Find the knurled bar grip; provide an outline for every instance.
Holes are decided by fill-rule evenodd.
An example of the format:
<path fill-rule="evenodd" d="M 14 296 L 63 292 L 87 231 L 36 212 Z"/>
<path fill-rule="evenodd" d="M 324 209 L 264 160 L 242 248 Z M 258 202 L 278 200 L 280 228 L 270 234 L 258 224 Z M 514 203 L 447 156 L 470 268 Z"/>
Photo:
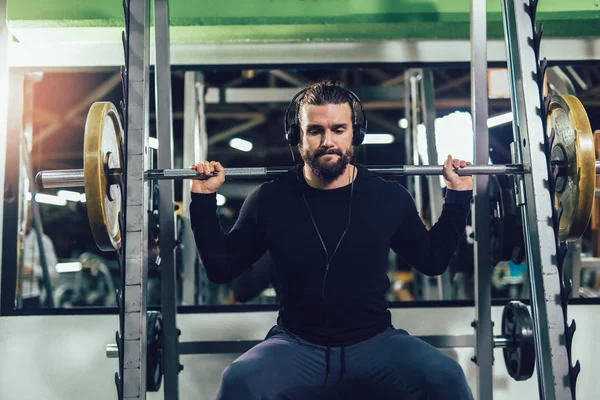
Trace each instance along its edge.
<path fill-rule="evenodd" d="M 39 188 L 56 188 L 79 187 L 85 186 L 84 179 L 84 172 L 81 168 L 71 170 L 51 170 L 39 172 L 36 176 L 36 183 Z M 478 175 L 498 175 L 521 174 L 529 173 L 529 168 L 523 165 L 515 164 L 493 164 L 489 165 L 471 165 L 455 170 L 460 176 Z M 371 171 L 378 174 L 391 176 L 412 175 L 443 175 L 443 166 L 399 165 L 401 166 L 380 166 L 366 167 Z M 233 179 L 256 178 L 261 178 L 278 175 L 289 171 L 292 167 L 252 167 L 248 168 L 225 168 L 225 176 Z M 202 179 L 207 177 L 189 169 L 156 169 L 146 171 L 145 176 L 147 180 L 184 179 Z M 597 174 L 600 170 L 600 163 L 596 162 L 596 168 Z M 115 171 L 115 175 L 121 172 Z"/>

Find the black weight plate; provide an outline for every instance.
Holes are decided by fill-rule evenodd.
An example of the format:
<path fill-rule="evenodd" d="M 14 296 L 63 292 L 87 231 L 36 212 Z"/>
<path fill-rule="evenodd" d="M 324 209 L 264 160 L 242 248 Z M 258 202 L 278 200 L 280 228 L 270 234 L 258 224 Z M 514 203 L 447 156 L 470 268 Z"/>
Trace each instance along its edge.
<path fill-rule="evenodd" d="M 493 175 L 489 177 L 487 192 L 489 197 L 490 205 L 490 262 L 492 266 L 498 265 L 502 258 L 502 250 L 504 246 L 504 219 L 502 201 L 502 197 L 500 193 L 501 189 L 499 181 L 496 176 Z"/>
<path fill-rule="evenodd" d="M 490 265 L 495 266 L 501 261 L 507 261 L 512 260 L 518 264 L 522 263 L 524 259 L 524 245 L 522 227 L 522 221 L 520 211 L 516 204 L 514 188 L 514 178 L 511 176 L 497 176 L 493 175 L 489 177 L 488 190 L 487 190 L 490 202 Z"/>
<path fill-rule="evenodd" d="M 533 375 L 535 364 L 535 344 L 533 334 L 533 326 L 531 317 L 527 308 L 523 303 L 516 301 L 512 301 L 504 307 L 502 318 L 502 336 L 511 339 L 512 344 L 503 349 L 504 359 L 508 374 L 517 381 L 521 381 L 529 379 Z"/>
<path fill-rule="evenodd" d="M 161 341 L 162 335 L 162 322 L 161 313 L 154 311 L 147 311 L 147 343 L 146 366 L 146 376 L 147 374 L 146 384 L 148 392 L 158 392 L 161 386 L 163 372 L 162 371 L 162 345 Z"/>

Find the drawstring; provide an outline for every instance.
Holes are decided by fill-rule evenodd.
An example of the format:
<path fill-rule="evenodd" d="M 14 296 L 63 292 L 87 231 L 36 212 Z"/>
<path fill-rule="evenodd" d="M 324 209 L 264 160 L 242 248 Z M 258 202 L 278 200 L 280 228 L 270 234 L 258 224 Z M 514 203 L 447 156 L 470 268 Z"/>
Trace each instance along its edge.
<path fill-rule="evenodd" d="M 340 352 L 340 380 L 342 379 L 345 374 L 345 350 L 344 346 L 342 346 Z"/>
<path fill-rule="evenodd" d="M 326 349 L 326 380 L 329 378 L 330 374 L 330 356 L 331 350 L 329 346 Z"/>
<path fill-rule="evenodd" d="M 346 370 L 345 365 L 345 347 L 341 345 L 340 350 L 340 375 L 338 380 L 338 384 L 345 375 Z M 328 345 L 326 348 L 326 381 L 329 379 L 330 375 L 330 363 L 331 349 Z"/>

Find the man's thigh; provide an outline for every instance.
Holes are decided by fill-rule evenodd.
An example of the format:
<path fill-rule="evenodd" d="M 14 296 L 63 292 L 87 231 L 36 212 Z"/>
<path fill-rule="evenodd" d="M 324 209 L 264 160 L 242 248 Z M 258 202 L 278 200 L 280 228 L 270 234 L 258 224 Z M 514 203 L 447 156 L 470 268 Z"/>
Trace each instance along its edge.
<path fill-rule="evenodd" d="M 405 331 L 398 329 L 390 329 L 364 342 L 346 348 L 346 373 L 344 381 L 340 387 L 347 390 L 361 390 L 375 392 L 382 398 L 422 399 L 439 398 L 469 399 L 472 397 L 461 367 L 452 359 L 436 348 L 416 337 L 408 335 Z"/>
<path fill-rule="evenodd" d="M 220 392 L 217 399 L 315 399 L 322 389 L 326 375 L 324 349 L 302 343 L 293 336 L 281 328 L 275 326 L 265 340 L 245 353 L 233 362 L 223 373 Z"/>

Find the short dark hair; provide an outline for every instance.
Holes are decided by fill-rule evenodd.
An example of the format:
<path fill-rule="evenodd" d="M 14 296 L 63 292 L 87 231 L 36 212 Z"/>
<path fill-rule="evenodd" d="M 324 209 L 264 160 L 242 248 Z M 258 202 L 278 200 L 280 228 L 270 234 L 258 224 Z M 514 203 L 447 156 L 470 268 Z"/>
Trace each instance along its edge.
<path fill-rule="evenodd" d="M 355 100 L 343 86 L 342 82 L 330 80 L 322 80 L 311 84 L 305 88 L 306 90 L 300 97 L 297 102 L 296 115 L 297 113 L 298 122 L 300 122 L 300 109 L 304 104 L 315 105 L 340 104 L 348 104 L 351 110 L 352 118 L 352 124 L 354 124 L 356 120 L 355 115 Z"/>

